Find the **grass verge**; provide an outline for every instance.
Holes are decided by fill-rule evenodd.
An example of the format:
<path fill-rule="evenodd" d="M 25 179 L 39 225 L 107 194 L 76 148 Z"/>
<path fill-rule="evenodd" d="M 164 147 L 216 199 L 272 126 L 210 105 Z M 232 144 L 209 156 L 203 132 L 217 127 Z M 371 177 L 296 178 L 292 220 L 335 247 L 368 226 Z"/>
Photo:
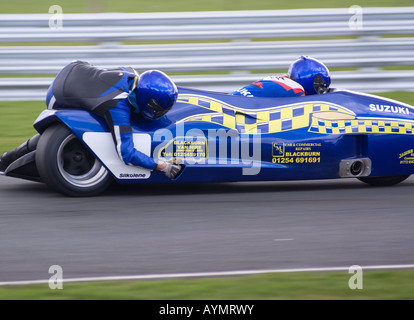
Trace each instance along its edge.
<path fill-rule="evenodd" d="M 177 279 L 154 281 L 91 282 L 87 283 L 64 283 L 61 290 L 51 290 L 48 285 L 6 286 L 0 287 L 0 300 L 32 299 L 41 300 L 150 300 L 289 300 L 409 300 L 414 299 L 414 271 L 410 270 L 388 271 L 364 271 L 362 279 L 362 289 L 350 289 L 349 282 L 353 274 L 345 272 L 303 273 L 277 273 L 238 277 L 183 279 Z"/>
<path fill-rule="evenodd" d="M 169 1 L 167 0 L 149 1 L 121 0 L 116 1 L 108 0 L 39 0 L 35 1 L 29 0 L 19 0 L 17 1 L 3 1 L 0 5 L 0 13 L 48 13 L 49 7 L 58 4 L 63 8 L 63 13 L 82 13 L 105 12 L 172 12 L 236 10 L 271 10 L 305 8 L 347 8 L 353 5 L 357 4 L 362 7 L 401 6 L 412 6 L 412 0 L 359 0 L 357 3 L 353 0 L 333 0 L 328 2 L 323 0 L 316 0 L 312 1 L 304 0 L 298 0 L 294 2 L 267 0 L 258 0 L 254 1 L 246 0 L 214 0 L 204 1 L 182 0 Z"/>
<path fill-rule="evenodd" d="M 0 101 L 0 153 L 16 148 L 18 146 L 36 133 L 35 129 L 33 127 L 33 123 L 42 110 L 46 108 L 45 102 L 41 101 Z"/>

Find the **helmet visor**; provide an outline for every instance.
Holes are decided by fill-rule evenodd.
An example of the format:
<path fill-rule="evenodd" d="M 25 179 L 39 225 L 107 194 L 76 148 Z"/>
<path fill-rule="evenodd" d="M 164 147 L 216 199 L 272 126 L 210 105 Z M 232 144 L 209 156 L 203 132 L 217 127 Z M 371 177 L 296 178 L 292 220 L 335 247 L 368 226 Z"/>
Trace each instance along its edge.
<path fill-rule="evenodd" d="M 155 99 L 150 99 L 147 104 L 147 109 L 149 110 L 150 114 L 153 119 L 157 119 L 164 115 L 168 110 L 161 107 L 160 107 Z"/>
<path fill-rule="evenodd" d="M 313 86 L 317 94 L 323 94 L 327 92 L 328 92 L 329 86 L 322 77 L 320 74 L 316 75 L 314 79 Z"/>

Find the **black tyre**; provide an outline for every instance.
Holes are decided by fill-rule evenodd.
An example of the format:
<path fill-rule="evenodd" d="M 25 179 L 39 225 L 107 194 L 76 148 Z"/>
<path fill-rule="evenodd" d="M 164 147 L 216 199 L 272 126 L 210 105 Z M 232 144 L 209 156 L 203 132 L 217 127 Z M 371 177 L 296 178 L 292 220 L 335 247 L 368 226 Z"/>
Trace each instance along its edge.
<path fill-rule="evenodd" d="M 407 179 L 410 175 L 403 175 L 399 176 L 395 176 L 377 177 L 363 177 L 357 178 L 360 180 L 370 185 L 375 186 L 390 186 L 395 185 Z"/>
<path fill-rule="evenodd" d="M 66 195 L 73 196 L 94 196 L 100 194 L 108 188 L 112 181 L 110 174 L 106 169 L 71 131 L 63 125 L 60 124 L 49 127 L 41 136 L 36 151 L 36 164 L 41 178 L 48 186 Z"/>

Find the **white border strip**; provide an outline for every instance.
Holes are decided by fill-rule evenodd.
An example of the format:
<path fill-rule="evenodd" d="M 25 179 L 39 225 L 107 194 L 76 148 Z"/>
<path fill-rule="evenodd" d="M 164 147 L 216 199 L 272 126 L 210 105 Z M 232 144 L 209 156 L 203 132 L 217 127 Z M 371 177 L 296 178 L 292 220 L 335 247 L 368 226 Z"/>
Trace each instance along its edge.
<path fill-rule="evenodd" d="M 388 121 L 403 122 L 407 122 L 414 123 L 414 120 L 410 119 L 400 118 L 389 118 L 383 117 L 385 118 L 379 117 L 369 116 L 367 117 L 356 117 L 355 121 L 356 120 L 364 120 L 381 121 Z"/>
<path fill-rule="evenodd" d="M 88 278 L 73 278 L 63 279 L 63 283 L 84 282 L 111 281 L 143 280 L 156 280 L 177 278 L 190 278 L 213 277 L 219 277 L 242 276 L 262 274 L 273 273 L 286 273 L 309 272 L 321 272 L 344 271 L 348 272 L 351 266 L 347 267 L 331 267 L 309 268 L 276 269 L 262 270 L 249 270 L 233 271 L 211 272 L 180 273 L 164 274 L 135 275 L 125 276 L 90 277 Z M 379 270 L 402 269 L 414 269 L 414 264 L 409 265 L 389 265 L 367 266 L 361 266 L 362 270 Z M 0 282 L 0 286 L 23 285 L 44 284 L 48 284 L 50 280 L 31 280 L 27 281 L 18 281 Z"/>

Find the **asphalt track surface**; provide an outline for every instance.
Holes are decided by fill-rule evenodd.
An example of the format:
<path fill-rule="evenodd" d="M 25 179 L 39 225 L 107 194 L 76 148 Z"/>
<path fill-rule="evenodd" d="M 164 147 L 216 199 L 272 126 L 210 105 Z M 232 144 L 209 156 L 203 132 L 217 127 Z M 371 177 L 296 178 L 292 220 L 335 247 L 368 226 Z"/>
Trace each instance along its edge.
<path fill-rule="evenodd" d="M 71 198 L 60 195 L 42 184 L 0 176 L 0 282 L 50 279 L 49 266 L 61 265 L 64 278 L 115 276 L 273 269 L 408 264 L 414 264 L 414 209 L 414 176 L 394 187 L 370 187 L 355 179 L 337 180 L 256 183 L 228 183 L 195 185 L 115 186 L 101 197 L 85 198 Z"/>

